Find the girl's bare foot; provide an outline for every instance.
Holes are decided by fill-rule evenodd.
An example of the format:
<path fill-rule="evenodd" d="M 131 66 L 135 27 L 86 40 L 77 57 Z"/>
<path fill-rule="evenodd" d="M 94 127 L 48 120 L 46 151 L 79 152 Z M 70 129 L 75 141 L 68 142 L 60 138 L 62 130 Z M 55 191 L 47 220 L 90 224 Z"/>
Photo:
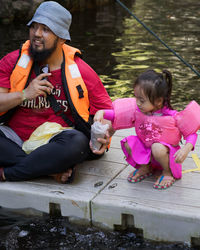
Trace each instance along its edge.
<path fill-rule="evenodd" d="M 140 168 L 135 170 L 129 174 L 127 180 L 130 182 L 135 183 L 139 182 L 152 175 L 152 170 L 150 166 L 148 165 L 141 165 Z"/>
<path fill-rule="evenodd" d="M 175 180 L 171 173 L 169 173 L 165 174 L 164 171 L 162 175 L 158 177 L 157 181 L 154 183 L 153 187 L 156 189 L 164 189 L 168 188 L 173 185 L 173 184 L 175 181 Z"/>

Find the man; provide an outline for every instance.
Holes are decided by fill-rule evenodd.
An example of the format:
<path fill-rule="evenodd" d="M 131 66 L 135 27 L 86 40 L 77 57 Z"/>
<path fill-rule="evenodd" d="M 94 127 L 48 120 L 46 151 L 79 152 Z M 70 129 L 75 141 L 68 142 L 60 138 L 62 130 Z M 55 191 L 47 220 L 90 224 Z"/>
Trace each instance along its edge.
<path fill-rule="evenodd" d="M 94 157 L 103 154 L 108 145 L 109 139 L 109 135 L 104 139 L 98 139 L 102 144 L 101 150 L 92 152 L 89 146 L 90 134 L 90 126 L 89 121 L 98 109 L 106 109 L 111 107 L 111 101 L 104 87 L 96 73 L 79 57 L 80 51 L 64 43 L 70 40 L 69 28 L 71 23 L 71 15 L 66 9 L 56 2 L 52 1 L 42 2 L 36 11 L 31 21 L 27 24 L 30 29 L 29 36 L 30 40 L 26 41 L 20 50 L 14 51 L 5 56 L 0 62 L 0 105 L 1 119 L 4 123 L 0 128 L 0 181 L 19 181 L 26 180 L 48 175 L 54 175 L 56 179 L 62 183 L 71 182 L 74 175 L 74 166 L 88 158 L 90 156 Z M 74 127 L 63 131 L 51 138 L 48 143 L 39 147 L 27 155 L 22 149 L 23 142 L 29 138 L 33 131 L 46 122 L 55 122 L 64 127 Z M 47 72 L 41 73 L 46 66 Z"/>

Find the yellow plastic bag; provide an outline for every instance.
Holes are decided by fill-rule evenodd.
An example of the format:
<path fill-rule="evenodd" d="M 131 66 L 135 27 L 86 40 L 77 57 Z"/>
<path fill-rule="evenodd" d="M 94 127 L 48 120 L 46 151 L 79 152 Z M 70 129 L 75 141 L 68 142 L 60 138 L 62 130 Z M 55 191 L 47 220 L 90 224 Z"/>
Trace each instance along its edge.
<path fill-rule="evenodd" d="M 73 129 L 70 127 L 63 127 L 59 124 L 55 122 L 45 122 L 36 129 L 35 129 L 31 135 L 28 140 L 27 140 L 23 143 L 22 148 L 27 154 L 31 153 L 31 152 L 40 146 L 48 143 L 51 138 L 61 132 L 67 129 Z"/>

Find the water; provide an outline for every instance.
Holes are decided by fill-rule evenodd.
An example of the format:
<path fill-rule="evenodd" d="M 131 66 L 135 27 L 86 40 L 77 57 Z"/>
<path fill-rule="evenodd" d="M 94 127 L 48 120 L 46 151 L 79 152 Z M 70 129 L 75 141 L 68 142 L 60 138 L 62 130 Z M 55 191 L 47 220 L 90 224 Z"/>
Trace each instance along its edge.
<path fill-rule="evenodd" d="M 133 94 L 132 85 L 138 74 L 149 68 L 160 70 L 165 68 L 171 71 L 173 75 L 173 83 L 172 102 L 175 108 L 182 109 L 189 101 L 193 99 L 200 103 L 200 78 L 186 66 L 146 30 L 117 3 L 102 8 L 81 13 L 74 13 L 70 32 L 72 39 L 71 45 L 79 48 L 83 53 L 84 58 L 95 70 L 100 76 L 110 95 L 113 100 L 119 97 L 131 97 Z M 123 3 L 125 3 L 135 15 L 139 18 L 173 49 L 179 54 L 196 69 L 200 71 L 200 62 L 199 58 L 200 52 L 200 34 L 199 30 L 200 20 L 200 2 L 195 0 L 174 1 L 172 0 L 124 0 Z M 18 48 L 21 43 L 27 38 L 27 29 L 24 25 L 16 24 L 9 27 L 0 27 L 0 57 L 12 50 Z"/>
<path fill-rule="evenodd" d="M 146 30 L 117 3 L 114 6 L 106 7 L 93 14 L 91 22 L 91 15 L 81 16 L 78 21 L 78 25 L 80 20 L 82 24 L 78 27 L 82 28 L 80 33 L 74 33 L 77 27 L 77 23 L 73 23 L 76 28 L 72 30 L 73 41 L 77 42 L 78 47 L 83 49 L 86 52 L 85 57 L 88 62 L 99 74 L 110 95 L 113 100 L 119 97 L 131 97 L 133 94 L 132 85 L 138 74 L 149 68 L 160 70 L 167 69 L 171 71 L 173 75 L 173 83 L 172 102 L 175 108 L 182 109 L 189 101 L 193 99 L 200 103 L 200 80 L 198 76 L 186 66 Z M 200 34 L 199 30 L 200 20 L 200 2 L 195 0 L 176 1 L 168 0 L 141 0 L 139 1 L 124 1 L 133 13 L 145 23 L 150 28 L 164 41 L 196 69 L 200 71 Z"/>
<path fill-rule="evenodd" d="M 0 250 L 31 249 L 40 249 L 53 250 L 57 249 L 62 250 L 104 250 L 108 249 L 119 250 L 149 250 L 153 249 L 162 250 L 191 250 L 194 248 L 190 248 L 186 245 L 182 244 L 168 244 L 156 243 L 144 240 L 133 232 L 132 231 L 122 232 L 102 231 L 95 228 L 79 226 L 70 224 L 67 218 L 52 218 L 47 215 L 42 218 L 34 217 L 23 217 L 15 213 L 11 210 L 0 208 Z"/>
<path fill-rule="evenodd" d="M 117 3 L 112 5 L 102 7 L 97 10 L 91 10 L 81 13 L 75 13 L 73 16 L 73 21 L 71 29 L 72 45 L 82 50 L 85 61 L 94 68 L 101 78 L 110 95 L 113 100 L 119 97 L 132 97 L 132 84 L 137 75 L 146 69 L 151 68 L 159 70 L 166 68 L 172 72 L 174 79 L 172 98 L 172 102 L 177 109 L 182 109 L 189 101 L 193 99 L 200 103 L 200 97 L 199 93 L 200 83 L 199 77 L 194 74 L 191 70 L 182 63 L 139 24 Z M 169 249 L 173 250 L 178 249 L 190 249 L 187 245 L 169 244 L 160 244 L 147 241 L 143 241 L 141 237 L 137 236 L 132 232 L 107 232 L 101 231 L 95 228 L 84 228 L 69 224 L 66 218 L 51 218 L 47 216 L 43 218 L 33 217 L 24 217 L 17 215 L 11 211 L 6 209 L 0 209 L 0 249 L 95 249 L 116 249 L 120 250 L 125 249 L 163 249 L 161 250 Z M 139 18 L 163 40 L 194 67 L 198 71 L 200 62 L 199 58 L 200 52 L 200 34 L 199 30 L 200 18 L 200 2 L 195 0 L 174 1 L 172 0 L 140 0 L 130 1 L 123 1 L 130 9 Z M 16 23 L 8 26 L 0 26 L 0 58 L 7 53 L 18 48 L 21 43 L 28 38 L 28 31 L 24 24 Z"/>

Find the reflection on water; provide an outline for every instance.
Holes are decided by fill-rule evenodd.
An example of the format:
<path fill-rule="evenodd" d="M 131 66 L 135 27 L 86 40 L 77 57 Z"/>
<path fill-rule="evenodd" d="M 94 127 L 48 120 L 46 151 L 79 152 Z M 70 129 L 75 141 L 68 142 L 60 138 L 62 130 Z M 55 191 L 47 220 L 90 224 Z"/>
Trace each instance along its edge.
<path fill-rule="evenodd" d="M 131 97 L 133 92 L 132 87 L 133 82 L 137 75 L 146 69 L 151 68 L 160 70 L 167 68 L 173 73 L 174 79 L 173 98 L 172 102 L 175 108 L 182 109 L 190 100 L 194 99 L 200 103 L 200 97 L 199 93 L 200 85 L 200 79 L 187 67 L 182 63 L 139 24 L 117 3 L 112 5 L 102 7 L 96 11 L 92 10 L 74 14 L 71 30 L 71 34 L 72 40 L 71 45 L 82 49 L 84 60 L 89 63 L 100 76 L 110 95 L 113 100 L 119 97 Z M 80 249 L 190 249 L 185 246 L 172 245 L 164 246 L 154 246 L 135 237 L 133 233 L 122 234 L 118 233 L 107 233 L 89 228 L 86 230 L 70 227 L 66 220 L 54 219 L 25 221 L 20 217 L 12 217 L 0 212 L 0 249 L 26 249 L 30 248 L 41 249 L 75 249 L 74 246 Z M 198 70 L 200 63 L 199 56 L 200 58 L 200 2 L 195 0 L 174 1 L 172 0 L 127 0 L 123 1 L 135 14 L 139 18 L 173 49 Z M 28 30 L 24 24 L 14 24 L 7 26 L 0 26 L 0 57 L 9 52 L 18 48 L 21 43 L 27 38 Z"/>
<path fill-rule="evenodd" d="M 174 79 L 174 84 L 172 102 L 176 108 L 181 108 L 193 99 L 200 102 L 200 97 L 199 93 L 200 85 L 200 80 L 198 76 L 187 67 L 146 30 L 120 6 L 116 5 L 112 8 L 108 9 L 107 7 L 97 13 L 95 17 L 95 26 L 92 28 L 89 24 L 89 36 L 85 40 L 89 43 L 84 48 L 92 57 L 87 59 L 100 75 L 112 99 L 120 97 L 128 97 L 132 96 L 132 84 L 137 75 L 148 68 L 153 68 L 159 70 L 166 68 L 172 72 Z M 164 41 L 195 68 L 198 70 L 199 66 L 200 46 L 199 42 L 200 38 L 199 26 L 200 22 L 200 2 L 193 0 L 179 1 L 176 3 L 175 1 L 143 0 L 133 2 L 128 7 L 135 14 Z M 83 32 L 83 38 L 85 33 Z"/>

